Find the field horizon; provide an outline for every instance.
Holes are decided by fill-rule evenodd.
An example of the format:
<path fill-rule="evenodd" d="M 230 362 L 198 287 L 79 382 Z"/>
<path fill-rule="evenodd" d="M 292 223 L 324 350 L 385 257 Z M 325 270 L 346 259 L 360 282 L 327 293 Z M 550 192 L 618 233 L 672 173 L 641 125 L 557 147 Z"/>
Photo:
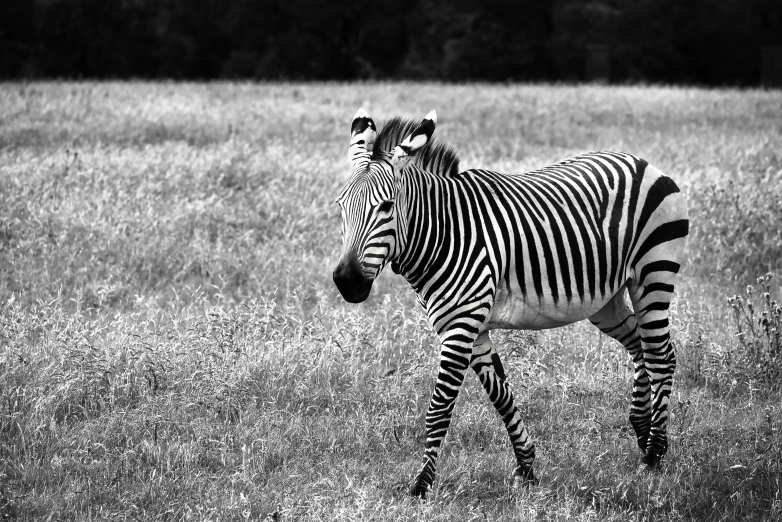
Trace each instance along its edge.
<path fill-rule="evenodd" d="M 41 82 L 0 84 L 0 520 L 645 520 L 777 520 L 782 518 L 782 308 L 782 91 L 635 86 L 396 83 L 260 83 Z M 625 350 L 586 322 L 546 331 L 497 331 L 492 334 L 538 451 L 535 469 L 541 484 L 522 491 L 511 491 L 512 454 L 504 428 L 474 375 L 466 377 L 430 498 L 424 503 L 406 496 L 422 457 L 425 412 L 436 373 L 437 342 L 406 281 L 387 270 L 379 277 L 366 304 L 345 304 L 330 279 L 341 248 L 339 212 L 334 200 L 349 172 L 347 149 L 351 119 L 359 106 L 367 109 L 379 125 L 397 114 L 417 119 L 436 108 L 438 138 L 454 146 L 464 169 L 478 167 L 507 172 L 529 171 L 589 150 L 618 150 L 640 156 L 672 177 L 688 197 L 691 225 L 687 256 L 678 280 L 671 314 L 678 361 L 671 401 L 670 449 L 660 471 L 644 471 L 628 420 L 631 372 Z"/>

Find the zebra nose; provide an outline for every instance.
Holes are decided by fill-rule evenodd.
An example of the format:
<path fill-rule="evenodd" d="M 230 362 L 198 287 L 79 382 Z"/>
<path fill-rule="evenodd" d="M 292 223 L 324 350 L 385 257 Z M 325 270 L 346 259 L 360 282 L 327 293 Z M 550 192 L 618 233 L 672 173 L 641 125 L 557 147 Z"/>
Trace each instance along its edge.
<path fill-rule="evenodd" d="M 358 264 L 358 262 L 351 262 L 352 260 L 346 261 L 340 261 L 337 267 L 334 271 L 334 284 L 336 284 L 338 289 L 344 288 L 353 284 L 358 278 L 362 276 L 361 272 L 361 268 Z"/>
<path fill-rule="evenodd" d="M 333 274 L 333 280 L 338 287 L 342 283 L 347 279 L 347 269 L 346 264 L 340 263 L 334 271 Z"/>
<path fill-rule="evenodd" d="M 349 254 L 342 258 L 334 271 L 333 276 L 335 282 L 340 281 L 344 281 L 356 278 L 358 276 L 362 276 L 361 266 L 357 257 L 353 254 Z"/>
<path fill-rule="evenodd" d="M 363 302 L 368 296 L 372 285 L 372 280 L 367 280 L 362 273 L 361 266 L 357 259 L 353 256 L 348 258 L 341 260 L 333 273 L 333 280 L 343 298 L 347 301 L 353 303 Z"/>
<path fill-rule="evenodd" d="M 355 277 L 353 274 L 354 270 L 350 262 L 345 262 L 343 259 L 337 266 L 333 273 L 333 278 L 336 285 L 340 287 L 340 284 L 347 283 L 351 278 Z"/>

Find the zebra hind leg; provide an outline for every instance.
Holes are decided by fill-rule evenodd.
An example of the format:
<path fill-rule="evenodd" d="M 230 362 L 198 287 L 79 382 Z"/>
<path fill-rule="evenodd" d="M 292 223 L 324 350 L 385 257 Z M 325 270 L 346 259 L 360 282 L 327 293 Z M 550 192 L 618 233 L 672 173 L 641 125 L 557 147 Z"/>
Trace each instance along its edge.
<path fill-rule="evenodd" d="M 631 405 L 630 406 L 629 421 L 635 432 L 638 445 L 641 451 L 646 453 L 651 424 L 651 387 L 645 364 L 637 318 L 625 301 L 626 291 L 623 289 L 614 296 L 605 307 L 589 318 L 590 322 L 605 334 L 619 342 L 625 347 L 629 354 L 633 364 L 634 370 Z"/>
<path fill-rule="evenodd" d="M 513 473 L 513 487 L 525 486 L 538 483 L 532 469 L 535 456 L 535 448 L 529 437 L 528 431 L 521 417 L 515 404 L 513 394 L 508 387 L 503 366 L 487 332 L 483 332 L 478 338 L 473 346 L 473 352 L 470 365 L 478 377 L 488 396 L 504 423 L 509 435 L 517 463 Z"/>
<path fill-rule="evenodd" d="M 669 413 L 669 405 L 673 376 L 676 366 L 674 347 L 670 339 L 669 308 L 674 288 L 672 283 L 676 272 L 665 270 L 651 272 L 647 270 L 647 276 L 640 282 L 632 282 L 629 289 L 630 295 L 638 322 L 638 330 L 641 338 L 644 363 L 649 378 L 651 390 L 651 419 L 647 449 L 643 461 L 650 469 L 656 467 L 668 449 L 667 428 Z"/>

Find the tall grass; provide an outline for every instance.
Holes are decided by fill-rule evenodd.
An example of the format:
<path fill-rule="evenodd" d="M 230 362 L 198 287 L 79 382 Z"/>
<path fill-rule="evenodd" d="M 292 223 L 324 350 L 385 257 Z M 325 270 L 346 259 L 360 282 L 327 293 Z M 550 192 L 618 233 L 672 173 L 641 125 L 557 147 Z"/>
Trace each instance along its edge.
<path fill-rule="evenodd" d="M 0 518 L 67 519 L 473 520 L 774 520 L 782 516 L 779 360 L 779 278 L 765 279 L 766 272 L 782 273 L 782 209 L 781 93 L 772 91 L 721 91 L 652 87 L 602 87 L 399 84 L 1 84 L 0 90 Z M 495 338 L 538 448 L 541 485 L 519 494 L 509 491 L 512 457 L 503 426 L 472 376 L 460 397 L 433 494 L 426 504 L 409 499 L 404 491 L 419 465 L 425 413 L 438 355 L 434 336 L 405 281 L 388 273 L 380 277 L 369 301 L 357 307 L 342 302 L 329 277 L 339 251 L 339 216 L 332 202 L 347 174 L 346 137 L 350 117 L 361 104 L 380 122 L 396 113 L 417 117 L 436 107 L 441 118 L 437 133 L 458 148 L 464 166 L 519 171 L 539 167 L 573 153 L 596 149 L 620 149 L 640 155 L 677 179 L 690 201 L 692 233 L 672 315 L 680 361 L 672 401 L 671 448 L 661 473 L 642 473 L 627 420 L 630 370 L 622 349 L 587 324 L 540 332 L 498 332 Z M 765 277 L 749 296 L 744 289 Z"/>

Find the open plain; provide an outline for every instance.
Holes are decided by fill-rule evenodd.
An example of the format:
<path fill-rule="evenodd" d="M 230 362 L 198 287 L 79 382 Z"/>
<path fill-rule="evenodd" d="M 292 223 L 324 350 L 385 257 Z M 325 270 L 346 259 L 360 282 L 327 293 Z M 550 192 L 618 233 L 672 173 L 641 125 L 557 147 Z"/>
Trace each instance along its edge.
<path fill-rule="evenodd" d="M 782 91 L 651 87 L 394 83 L 337 84 L 169 83 L 0 83 L 0 520 L 551 520 L 782 520 L 782 325 L 778 305 L 782 275 Z M 510 172 L 531 170 L 587 150 L 621 150 L 641 156 L 674 178 L 688 197 L 692 231 L 671 314 L 679 363 L 672 392 L 671 447 L 660 472 L 639 470 L 639 455 L 627 418 L 631 380 L 628 357 L 620 347 L 586 322 L 555 330 L 494 335 L 538 452 L 539 486 L 513 493 L 509 478 L 514 463 L 504 427 L 473 374 L 466 379 L 429 501 L 414 500 L 405 493 L 420 464 L 424 435 L 424 413 L 435 378 L 437 351 L 434 335 L 405 280 L 386 271 L 362 306 L 343 303 L 330 278 L 341 248 L 339 211 L 333 201 L 349 173 L 347 150 L 351 118 L 360 105 L 379 123 L 397 114 L 418 118 L 434 107 L 440 116 L 436 136 L 457 148 L 464 168 L 481 167 Z"/>

